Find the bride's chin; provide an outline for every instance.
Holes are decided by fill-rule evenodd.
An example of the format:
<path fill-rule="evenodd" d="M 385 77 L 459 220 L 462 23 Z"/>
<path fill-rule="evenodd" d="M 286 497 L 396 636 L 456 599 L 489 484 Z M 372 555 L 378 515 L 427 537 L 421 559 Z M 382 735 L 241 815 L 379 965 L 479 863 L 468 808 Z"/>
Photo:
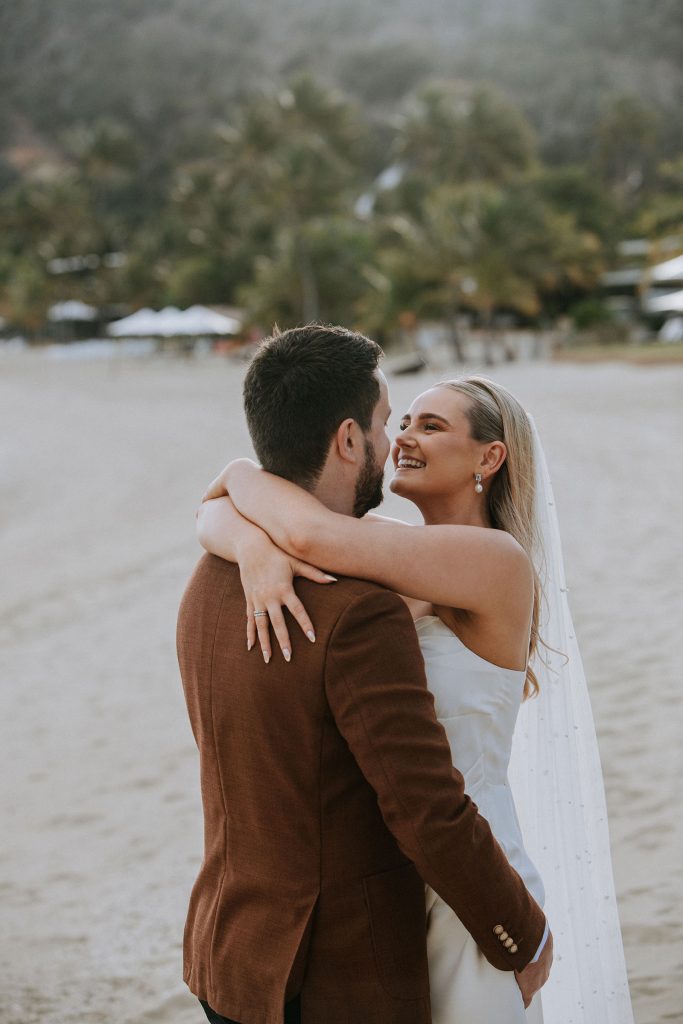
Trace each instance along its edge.
<path fill-rule="evenodd" d="M 407 482 L 405 478 L 400 475 L 396 475 L 389 481 L 389 490 L 393 493 L 401 495 L 410 489 L 406 486 Z"/>

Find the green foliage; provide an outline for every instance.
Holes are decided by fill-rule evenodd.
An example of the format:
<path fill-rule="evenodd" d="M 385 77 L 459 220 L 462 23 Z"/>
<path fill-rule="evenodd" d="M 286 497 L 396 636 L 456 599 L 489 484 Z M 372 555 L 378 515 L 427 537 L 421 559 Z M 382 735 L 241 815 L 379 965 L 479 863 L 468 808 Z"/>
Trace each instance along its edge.
<path fill-rule="evenodd" d="M 598 240 L 578 229 L 572 215 L 551 208 L 531 181 L 520 178 L 512 187 L 492 182 L 439 186 L 427 195 L 419 222 L 407 223 L 397 232 L 392 279 L 408 283 L 405 296 L 410 308 L 426 316 L 453 315 L 461 307 L 477 310 L 488 320 L 496 308 L 506 308 L 533 317 L 540 313 L 545 297 L 569 284 L 580 288 L 594 285 L 600 266 Z M 401 302 L 396 302 L 396 313 L 401 313 Z M 409 267 L 415 268 L 411 277 Z"/>
<path fill-rule="evenodd" d="M 589 167 L 568 165 L 560 168 L 539 168 L 533 177 L 534 184 L 545 201 L 559 211 L 572 215 L 578 230 L 594 235 L 607 250 L 619 235 L 620 227 L 620 212 L 618 202 L 608 186 L 597 177 Z"/>
<path fill-rule="evenodd" d="M 572 318 L 577 329 L 581 331 L 611 323 L 613 319 L 611 312 L 600 298 L 596 296 L 588 296 L 572 306 L 568 312 Z"/>
<path fill-rule="evenodd" d="M 407 165 L 409 171 L 431 184 L 453 181 L 506 181 L 530 167 L 534 159 L 534 144 L 530 126 L 518 109 L 489 87 L 478 87 L 474 89 L 448 84 L 435 84 L 424 88 L 409 104 L 402 120 L 396 147 L 398 160 Z"/>
<path fill-rule="evenodd" d="M 17 323 L 30 332 L 36 331 L 44 322 L 49 306 L 54 299 L 51 293 L 50 282 L 46 276 L 42 260 L 25 255 L 15 260 L 10 260 L 6 254 L 0 257 L 0 315 L 12 322 Z"/>
<path fill-rule="evenodd" d="M 213 0 L 127 0 L 26 0 L 0 6 L 0 133 L 14 137 L 27 127 L 54 141 L 69 125 L 95 121 L 103 113 L 130 123 L 150 137 L 163 158 L 173 160 L 208 136 L 212 123 L 268 81 L 279 87 L 293 75 L 306 72 L 330 85 L 341 86 L 369 106 L 394 111 L 400 98 L 433 77 L 495 85 L 532 123 L 543 157 L 555 163 L 579 162 L 595 144 L 595 126 L 616 94 L 634 95 L 663 117 L 660 159 L 676 156 L 670 146 L 683 133 L 683 25 L 679 0 L 657 0 L 657 4 L 617 0 L 432 0 L 425 6 L 410 0 L 276 0 L 251 0 L 250 4 Z"/>
<path fill-rule="evenodd" d="M 256 322 L 269 324 L 277 322 L 283 329 L 311 319 L 364 327 L 360 304 L 367 289 L 366 268 L 372 265 L 373 251 L 368 227 L 347 217 L 333 216 L 313 219 L 298 231 L 286 226 L 277 232 L 270 254 L 258 256 L 255 262 L 253 281 L 240 292 L 251 319 Z"/>
<path fill-rule="evenodd" d="M 659 126 L 657 114 L 636 97 L 621 95 L 609 104 L 597 126 L 595 163 L 604 180 L 611 185 L 619 198 L 626 204 L 632 204 L 634 198 L 649 186 L 656 164 L 657 149 L 656 145 Z"/>
<path fill-rule="evenodd" d="M 683 28 L 677 0 L 661 0 L 655 8 L 628 0 L 508 0 L 434 0 L 425 8 L 407 0 L 334 0 L 254 0 L 248 5 L 212 0 L 61 0 L 27 0 L 0 10 L 0 266 L 0 312 L 18 326 L 35 330 L 52 300 L 76 297 L 99 304 L 244 303 L 251 319 L 286 325 L 315 317 L 353 323 L 379 334 L 409 315 L 452 318 L 464 307 L 489 318 L 501 307 L 531 318 L 568 310 L 590 295 L 620 240 L 638 231 L 653 239 L 683 235 Z M 375 179 L 389 167 L 397 171 L 391 188 Z"/>
<path fill-rule="evenodd" d="M 641 210 L 636 224 L 637 230 L 648 237 L 657 238 L 669 235 L 683 239 L 683 154 L 677 159 L 663 163 L 658 170 L 658 189 L 648 199 Z"/>

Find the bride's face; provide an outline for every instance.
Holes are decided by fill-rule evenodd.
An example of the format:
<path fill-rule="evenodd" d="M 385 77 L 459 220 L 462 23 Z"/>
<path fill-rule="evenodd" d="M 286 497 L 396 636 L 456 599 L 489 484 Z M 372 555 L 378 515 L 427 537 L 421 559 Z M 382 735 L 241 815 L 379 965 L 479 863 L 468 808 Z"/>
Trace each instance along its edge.
<path fill-rule="evenodd" d="M 402 419 L 399 432 L 392 446 L 392 459 L 396 472 L 390 483 L 390 491 L 422 503 L 420 499 L 455 495 L 462 489 L 474 489 L 474 473 L 480 470 L 483 445 L 471 439 L 469 422 L 466 413 L 468 398 L 447 388 L 435 387 L 418 396 Z"/>

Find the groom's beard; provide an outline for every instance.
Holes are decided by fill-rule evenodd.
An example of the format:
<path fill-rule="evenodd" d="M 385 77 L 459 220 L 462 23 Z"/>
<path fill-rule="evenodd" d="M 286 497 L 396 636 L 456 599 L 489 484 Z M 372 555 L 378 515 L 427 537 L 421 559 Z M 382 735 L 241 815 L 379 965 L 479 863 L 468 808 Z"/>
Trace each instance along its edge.
<path fill-rule="evenodd" d="M 379 506 L 383 500 L 383 489 L 384 467 L 377 467 L 376 453 L 370 442 L 366 438 L 365 443 L 365 460 L 356 484 L 353 511 L 353 517 L 362 518 L 368 511 Z"/>

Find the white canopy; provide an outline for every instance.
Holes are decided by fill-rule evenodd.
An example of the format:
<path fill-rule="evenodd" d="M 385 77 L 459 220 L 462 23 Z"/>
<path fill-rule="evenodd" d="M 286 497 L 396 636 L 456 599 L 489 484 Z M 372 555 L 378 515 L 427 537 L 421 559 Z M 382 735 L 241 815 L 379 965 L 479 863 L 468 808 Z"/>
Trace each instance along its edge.
<path fill-rule="evenodd" d="M 109 324 L 108 333 L 115 337 L 176 337 L 180 336 L 197 337 L 208 335 L 230 335 L 238 333 L 241 327 L 240 321 L 233 317 L 226 316 L 200 304 L 184 310 L 169 306 L 160 311 L 144 308 L 129 316 Z"/>

